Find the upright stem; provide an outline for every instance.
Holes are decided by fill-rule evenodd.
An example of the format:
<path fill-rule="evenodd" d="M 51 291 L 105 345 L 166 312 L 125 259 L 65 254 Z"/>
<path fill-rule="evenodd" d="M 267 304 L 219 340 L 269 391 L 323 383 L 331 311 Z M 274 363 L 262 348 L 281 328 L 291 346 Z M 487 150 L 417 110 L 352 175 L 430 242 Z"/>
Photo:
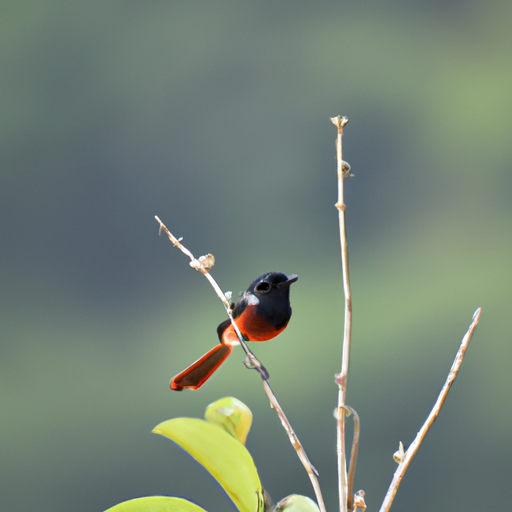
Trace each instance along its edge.
<path fill-rule="evenodd" d="M 345 408 L 349 361 L 352 318 L 352 310 L 348 263 L 348 250 L 345 221 L 344 184 L 344 179 L 350 175 L 350 167 L 343 161 L 342 148 L 343 127 L 348 123 L 347 117 L 338 117 L 330 119 L 337 128 L 338 133 L 336 143 L 338 187 L 338 200 L 335 206 L 338 210 L 343 284 L 345 304 L 344 311 L 344 330 L 342 354 L 341 372 L 336 377 L 336 381 L 339 387 L 338 394 L 337 425 L 337 447 L 339 502 L 340 512 L 347 512 L 349 499 L 348 494 L 345 436 Z"/>

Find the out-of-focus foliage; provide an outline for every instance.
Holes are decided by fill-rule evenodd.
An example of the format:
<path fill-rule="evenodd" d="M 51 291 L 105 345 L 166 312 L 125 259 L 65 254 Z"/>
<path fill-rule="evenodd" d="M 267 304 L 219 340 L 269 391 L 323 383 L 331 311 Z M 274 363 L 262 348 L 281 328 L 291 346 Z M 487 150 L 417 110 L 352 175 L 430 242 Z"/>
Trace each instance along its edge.
<path fill-rule="evenodd" d="M 509 1 L 273 2 L 168 2 L 27 0 L 2 2 L 0 21 L 0 229 L 0 406 L 0 495 L 5 510 L 103 510 L 130 497 L 174 492 L 198 498 L 212 512 L 225 511 L 225 498 L 185 454 L 174 454 L 181 473 L 168 475 L 169 455 L 150 435 L 151 427 L 166 417 L 189 416 L 219 396 L 234 394 L 250 406 L 256 418 L 247 444 L 270 495 L 310 494 L 310 483 L 261 390 L 259 377 L 242 366 L 243 354 L 234 357 L 198 392 L 170 393 L 167 380 L 217 337 L 215 330 L 226 314 L 205 280 L 164 237 L 158 237 L 155 213 L 197 255 L 213 252 L 217 260 L 213 273 L 223 288 L 237 293 L 263 272 L 277 270 L 301 275 L 291 295 L 293 315 L 288 329 L 275 340 L 252 347 L 271 374 L 270 381 L 319 474 L 328 510 L 337 508 L 333 375 L 341 367 L 342 297 L 338 252 L 333 114 L 347 115 L 343 154 L 356 177 L 345 184 L 355 323 L 347 401 L 361 416 L 362 427 L 356 489 L 365 489 L 368 508 L 377 508 L 396 468 L 391 457 L 401 439 L 407 447 L 431 407 L 475 308 L 483 306 L 481 322 L 447 403 L 402 483 L 394 509 L 421 512 L 440 510 L 462 511 L 487 508 L 489 495 L 498 503 L 511 503 L 510 468 L 512 409 L 502 395 L 511 385 L 512 346 L 509 333 L 512 247 L 512 146 L 509 141 L 512 77 L 510 62 L 512 5 Z"/>

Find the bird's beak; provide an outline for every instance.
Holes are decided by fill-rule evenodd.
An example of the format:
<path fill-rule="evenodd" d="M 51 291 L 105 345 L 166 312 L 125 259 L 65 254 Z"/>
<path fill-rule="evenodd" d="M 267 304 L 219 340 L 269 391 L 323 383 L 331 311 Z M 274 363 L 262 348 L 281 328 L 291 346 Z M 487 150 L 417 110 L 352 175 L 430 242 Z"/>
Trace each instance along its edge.
<path fill-rule="evenodd" d="M 287 281 L 284 282 L 279 284 L 278 287 L 283 286 L 288 286 L 290 285 L 298 279 L 298 275 L 293 274 L 289 276 L 286 277 L 288 277 Z"/>

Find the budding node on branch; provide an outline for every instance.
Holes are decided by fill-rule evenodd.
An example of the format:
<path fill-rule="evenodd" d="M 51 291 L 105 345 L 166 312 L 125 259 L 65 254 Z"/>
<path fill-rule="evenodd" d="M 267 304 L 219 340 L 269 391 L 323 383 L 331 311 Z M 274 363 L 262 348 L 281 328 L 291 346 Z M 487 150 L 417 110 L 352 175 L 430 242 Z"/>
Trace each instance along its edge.
<path fill-rule="evenodd" d="M 198 259 L 194 259 L 190 262 L 190 266 L 195 269 L 203 273 L 207 272 L 213 267 L 215 263 L 215 259 L 212 254 L 208 254 L 199 257 Z"/>
<path fill-rule="evenodd" d="M 403 444 L 400 440 L 399 445 L 399 449 L 393 454 L 393 458 L 396 463 L 398 464 L 402 463 L 405 457 L 405 453 Z"/>
<path fill-rule="evenodd" d="M 353 510 L 356 511 L 358 507 L 359 508 L 364 511 L 367 507 L 364 499 L 365 493 L 363 490 L 359 490 L 354 496 L 354 503 L 353 501 L 354 506 Z"/>

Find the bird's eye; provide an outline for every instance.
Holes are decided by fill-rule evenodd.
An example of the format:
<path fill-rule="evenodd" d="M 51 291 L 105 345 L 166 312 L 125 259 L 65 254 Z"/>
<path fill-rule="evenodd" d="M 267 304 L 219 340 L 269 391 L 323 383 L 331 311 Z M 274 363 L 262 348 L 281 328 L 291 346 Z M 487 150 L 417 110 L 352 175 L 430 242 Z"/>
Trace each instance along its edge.
<path fill-rule="evenodd" d="M 255 291 L 261 293 L 267 293 L 270 291 L 271 287 L 271 286 L 268 282 L 264 281 L 262 281 L 255 287 Z"/>

